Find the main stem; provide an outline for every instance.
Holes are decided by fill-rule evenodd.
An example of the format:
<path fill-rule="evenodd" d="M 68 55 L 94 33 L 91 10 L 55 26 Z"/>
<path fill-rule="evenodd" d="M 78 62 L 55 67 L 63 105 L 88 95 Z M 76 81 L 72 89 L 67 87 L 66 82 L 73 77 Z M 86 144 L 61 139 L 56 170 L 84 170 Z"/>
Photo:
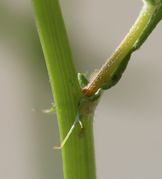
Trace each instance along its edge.
<path fill-rule="evenodd" d="M 89 96 L 95 95 L 94 94 L 95 92 L 104 85 L 111 79 L 111 76 L 124 58 L 125 57 L 127 56 L 130 51 L 133 47 L 137 40 L 138 40 L 150 21 L 150 20 L 154 13 L 156 9 L 156 6 L 154 6 L 148 3 L 145 3 L 142 9 L 140 14 L 135 23 L 132 27 L 129 32 L 112 55 L 101 68 L 99 72 L 94 77 L 88 85 L 83 90 L 84 95 Z"/>
<path fill-rule="evenodd" d="M 59 5 L 58 0 L 33 0 L 33 4 L 35 12 L 36 22 L 39 34 L 40 39 L 44 54 L 49 76 L 53 95 L 55 100 L 57 111 L 58 121 L 61 140 L 63 140 L 67 133 L 71 127 L 75 119 L 77 113 L 78 107 L 78 103 L 80 99 L 81 95 L 81 91 L 78 83 L 77 78 L 76 72 L 72 61 L 72 57 L 61 13 Z M 83 117 L 82 121 L 85 129 L 81 131 L 80 127 L 77 126 L 65 145 L 62 150 L 62 155 L 64 175 L 65 179 L 96 179 L 95 168 L 94 146 L 93 141 L 93 121 L 91 116 L 88 114 Z"/>

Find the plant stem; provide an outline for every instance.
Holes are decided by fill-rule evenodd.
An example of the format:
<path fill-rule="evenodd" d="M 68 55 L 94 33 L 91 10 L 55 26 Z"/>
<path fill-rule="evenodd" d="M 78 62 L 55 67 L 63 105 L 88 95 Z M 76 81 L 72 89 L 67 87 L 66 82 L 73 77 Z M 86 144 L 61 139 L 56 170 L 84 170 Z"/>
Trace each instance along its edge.
<path fill-rule="evenodd" d="M 124 58 L 128 55 L 133 48 L 133 47 L 141 36 L 144 31 L 147 33 L 143 40 L 144 41 L 151 32 L 152 29 L 153 31 L 154 24 L 149 24 L 151 20 L 155 14 L 157 7 L 158 6 L 152 5 L 149 3 L 145 3 L 142 9 L 140 14 L 135 23 L 132 27 L 129 32 L 121 43 L 112 55 L 101 68 L 91 81 L 83 90 L 83 94 L 87 96 L 91 96 L 94 95 L 97 90 L 106 84 L 110 80 L 111 80 L 112 75 L 121 63 Z M 149 33 L 148 34 L 147 30 L 150 29 Z M 140 46 L 142 43 L 144 42 L 140 42 Z"/>
<path fill-rule="evenodd" d="M 78 108 L 78 103 L 80 99 L 81 95 L 81 90 L 78 83 L 77 78 L 76 72 L 72 61 L 72 57 L 61 13 L 58 0 L 33 0 L 33 4 L 35 13 L 36 21 L 40 39 L 44 54 L 50 80 L 53 95 L 55 100 L 58 119 L 59 128 L 61 140 L 63 140 L 73 123 L 75 119 Z M 64 175 L 65 179 L 96 179 L 95 168 L 94 146 L 93 141 L 93 121 L 91 116 L 87 112 L 87 115 L 84 115 L 82 120 L 84 127 L 84 131 L 77 126 L 65 145 L 62 150 L 62 155 Z"/>

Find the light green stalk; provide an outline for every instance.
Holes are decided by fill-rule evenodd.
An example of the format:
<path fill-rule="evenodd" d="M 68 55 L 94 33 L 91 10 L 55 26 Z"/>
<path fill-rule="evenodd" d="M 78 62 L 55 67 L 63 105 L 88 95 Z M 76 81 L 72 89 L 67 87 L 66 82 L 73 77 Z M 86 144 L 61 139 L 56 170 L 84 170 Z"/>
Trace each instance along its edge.
<path fill-rule="evenodd" d="M 81 91 L 77 79 L 77 77 L 73 62 L 72 61 L 72 57 L 63 21 L 59 5 L 58 0 L 33 0 L 33 4 L 35 13 L 36 22 L 39 34 L 40 39 L 44 54 L 48 71 L 53 95 L 55 100 L 58 120 L 60 135 L 62 141 L 66 135 L 71 127 L 75 119 L 77 112 L 78 108 L 78 104 L 81 96 Z M 92 117 L 86 112 L 82 119 L 84 130 L 81 130 L 79 126 L 74 129 L 74 131 L 63 148 L 62 151 L 62 155 L 64 175 L 65 179 L 96 179 L 95 168 L 94 150 L 93 137 L 93 124 Z"/>
<path fill-rule="evenodd" d="M 59 6 L 58 0 L 33 0 L 33 2 L 38 30 L 46 62 L 52 90 L 55 99 L 61 140 L 63 140 L 74 122 L 79 108 L 84 129 L 81 130 L 80 127 L 76 127 L 74 131 L 63 148 L 62 151 L 64 174 L 65 179 L 96 179 L 94 154 L 93 133 L 93 115 L 95 102 L 87 100 L 91 98 L 85 97 L 85 96 L 92 96 L 100 89 L 106 89 L 116 84 L 124 71 L 132 53 L 140 47 L 144 42 L 161 19 L 162 17 L 162 0 L 144 0 L 144 6 L 137 20 L 129 32 L 119 46 L 112 55 L 106 62 L 94 78 L 82 91 L 84 96 L 81 95 L 81 90 L 78 83 L 74 66 L 72 62 L 72 58 L 64 25 Z M 77 106 L 83 101 L 81 108 Z"/>

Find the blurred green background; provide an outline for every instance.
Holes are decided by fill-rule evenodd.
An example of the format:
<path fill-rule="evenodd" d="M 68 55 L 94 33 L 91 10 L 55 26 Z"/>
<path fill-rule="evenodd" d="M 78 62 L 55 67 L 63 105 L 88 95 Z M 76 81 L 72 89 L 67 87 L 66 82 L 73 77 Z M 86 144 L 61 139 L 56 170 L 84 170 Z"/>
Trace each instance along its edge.
<path fill-rule="evenodd" d="M 32 108 L 39 109 L 44 109 L 50 107 L 51 103 L 53 102 L 46 68 L 34 21 L 31 1 L 27 0 L 1 0 L 0 3 L 0 146 L 0 178 L 7 179 L 63 179 L 60 151 L 56 151 L 51 148 L 59 143 L 59 137 L 57 125 L 57 120 L 55 114 L 51 115 L 42 114 L 39 110 L 32 112 Z M 162 22 L 156 29 L 141 49 L 134 54 L 124 75 L 119 84 L 105 93 L 97 109 L 94 123 L 98 179 L 103 179 L 107 178 L 114 179 L 162 179 L 162 97 L 161 93 L 162 89 L 162 44 L 161 40 L 162 32 Z M 136 18 L 142 6 L 141 0 L 136 0 L 132 1 L 126 0 L 122 1 L 92 0 L 61 0 L 61 4 L 72 50 L 75 64 L 78 71 L 90 74 L 94 69 L 98 69 L 105 60 L 112 52 L 122 39 Z"/>

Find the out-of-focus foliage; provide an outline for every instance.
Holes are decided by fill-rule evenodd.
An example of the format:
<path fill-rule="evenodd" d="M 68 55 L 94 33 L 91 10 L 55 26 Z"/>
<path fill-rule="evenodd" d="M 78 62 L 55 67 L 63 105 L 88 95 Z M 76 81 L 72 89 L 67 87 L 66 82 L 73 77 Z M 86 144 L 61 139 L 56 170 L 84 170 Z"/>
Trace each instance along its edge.
<path fill-rule="evenodd" d="M 153 5 L 157 5 L 161 3 L 162 3 L 162 0 L 144 0 L 144 2 L 147 2 Z"/>

